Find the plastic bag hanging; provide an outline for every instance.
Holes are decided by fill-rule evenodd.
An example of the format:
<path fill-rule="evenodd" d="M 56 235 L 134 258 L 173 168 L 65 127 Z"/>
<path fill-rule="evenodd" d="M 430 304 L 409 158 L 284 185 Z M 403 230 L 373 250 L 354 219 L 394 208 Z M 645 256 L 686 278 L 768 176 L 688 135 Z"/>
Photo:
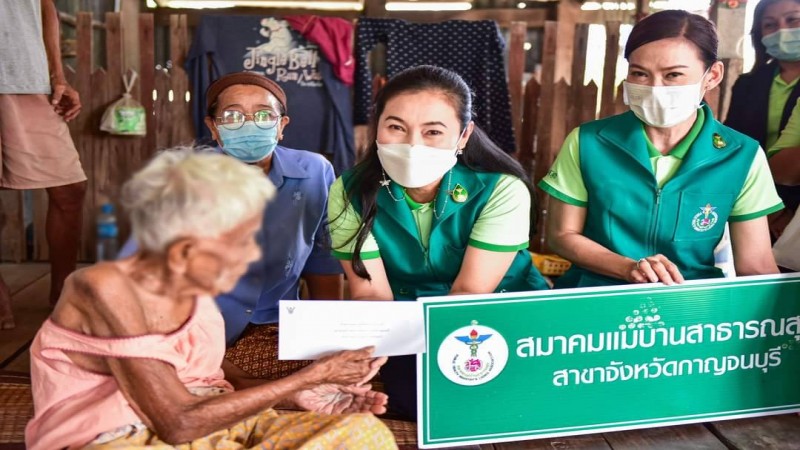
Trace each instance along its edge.
<path fill-rule="evenodd" d="M 127 74 L 123 74 L 123 80 L 125 91 L 122 98 L 111 104 L 105 111 L 102 117 L 101 122 L 100 129 L 109 133 L 117 135 L 144 136 L 146 133 L 146 112 L 143 106 L 137 101 L 131 97 L 130 93 L 138 76 L 136 71 L 130 70 L 130 78 Z"/>

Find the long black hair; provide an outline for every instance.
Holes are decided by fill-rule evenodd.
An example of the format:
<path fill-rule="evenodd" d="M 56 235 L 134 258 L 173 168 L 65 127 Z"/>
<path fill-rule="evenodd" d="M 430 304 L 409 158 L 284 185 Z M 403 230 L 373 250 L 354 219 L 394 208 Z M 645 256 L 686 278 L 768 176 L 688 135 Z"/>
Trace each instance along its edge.
<path fill-rule="evenodd" d="M 435 66 L 424 65 L 407 69 L 393 76 L 377 94 L 370 121 L 370 145 L 363 160 L 353 170 L 353 176 L 345 186 L 346 202 L 358 202 L 361 207 L 361 224 L 357 232 L 347 243 L 355 239 L 355 245 L 352 263 L 353 270 L 360 277 L 370 280 L 370 276 L 364 265 L 360 254 L 364 243 L 373 226 L 377 212 L 377 196 L 382 178 L 382 168 L 378 157 L 376 140 L 378 124 L 387 102 L 398 95 L 426 91 L 432 91 L 443 94 L 450 100 L 460 122 L 460 129 L 464 129 L 472 119 L 472 93 L 466 82 L 457 73 Z M 496 145 L 479 127 L 475 127 L 462 152 L 458 157 L 459 162 L 473 171 L 499 173 L 515 176 L 525 183 L 531 195 L 531 232 L 535 229 L 537 207 L 535 203 L 535 192 L 525 171 L 519 163 Z"/>
<path fill-rule="evenodd" d="M 767 9 L 771 6 L 787 0 L 761 0 L 754 10 L 754 14 L 752 26 L 750 33 L 753 47 L 755 51 L 755 62 L 752 70 L 754 71 L 768 63 L 773 57 L 767 53 L 765 45 L 762 42 L 763 37 L 762 26 L 763 20 Z M 799 4 L 800 0 L 792 0 Z"/>

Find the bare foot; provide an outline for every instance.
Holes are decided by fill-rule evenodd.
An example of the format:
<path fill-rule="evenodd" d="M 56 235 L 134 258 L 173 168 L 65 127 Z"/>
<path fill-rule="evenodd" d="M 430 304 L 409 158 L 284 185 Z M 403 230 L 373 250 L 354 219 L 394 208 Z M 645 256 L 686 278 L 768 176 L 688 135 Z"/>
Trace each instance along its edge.
<path fill-rule="evenodd" d="M 9 290 L 5 282 L 0 279 L 0 330 L 7 330 L 15 328 L 15 324 L 11 307 L 11 298 Z"/>

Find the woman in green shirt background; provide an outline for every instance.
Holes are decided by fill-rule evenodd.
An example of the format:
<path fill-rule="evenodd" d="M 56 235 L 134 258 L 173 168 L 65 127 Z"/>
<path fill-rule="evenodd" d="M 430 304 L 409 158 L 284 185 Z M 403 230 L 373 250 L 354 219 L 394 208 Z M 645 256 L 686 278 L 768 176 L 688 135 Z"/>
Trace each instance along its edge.
<path fill-rule="evenodd" d="M 800 112 L 792 113 L 800 97 L 800 12 L 800 0 L 761 0 L 754 10 L 754 18 L 751 33 L 752 44 L 756 54 L 755 63 L 751 71 L 739 77 L 733 87 L 730 106 L 725 121 L 726 125 L 757 140 L 763 149 L 773 153 L 782 148 L 800 145 L 800 125 L 789 126 L 793 122 L 800 121 Z M 768 220 L 772 239 L 778 239 L 800 204 L 800 188 L 793 187 L 781 180 L 781 170 L 787 166 L 778 164 L 773 170 L 779 195 L 786 205 L 785 209 L 769 215 Z M 788 134 L 777 143 L 783 132 Z M 790 122 L 790 116 L 798 117 Z"/>
<path fill-rule="evenodd" d="M 472 121 L 472 94 L 463 79 L 455 73 L 435 66 L 420 66 L 405 70 L 391 79 L 377 95 L 371 126 L 372 143 L 364 160 L 334 183 L 329 197 L 329 219 L 334 253 L 340 260 L 347 276 L 352 298 L 358 300 L 415 300 L 419 297 L 525 291 L 547 289 L 547 284 L 533 265 L 527 249 L 533 214 L 531 186 L 521 166 L 493 143 Z M 415 359 L 414 355 L 391 358 L 381 371 L 392 409 L 409 418 L 416 417 Z"/>

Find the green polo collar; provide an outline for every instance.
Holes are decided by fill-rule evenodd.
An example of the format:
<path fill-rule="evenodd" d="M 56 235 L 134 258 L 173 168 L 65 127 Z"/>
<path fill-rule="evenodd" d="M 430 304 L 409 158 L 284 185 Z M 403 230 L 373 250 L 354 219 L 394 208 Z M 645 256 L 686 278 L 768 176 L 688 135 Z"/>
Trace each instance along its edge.
<path fill-rule="evenodd" d="M 412 211 L 413 210 L 418 210 L 422 208 L 427 205 L 430 205 L 430 203 L 419 203 L 413 200 L 408 194 L 406 189 L 403 189 L 404 196 L 405 200 Z"/>
<path fill-rule="evenodd" d="M 786 83 L 782 78 L 780 75 L 780 68 L 776 66 L 775 75 L 775 76 L 773 80 L 773 83 L 786 88 L 793 88 L 800 80 L 800 78 L 796 78 L 792 81 L 790 83 Z"/>
<path fill-rule="evenodd" d="M 698 108 L 696 120 L 684 139 L 675 146 L 668 154 L 668 155 L 682 160 L 691 146 L 697 138 L 701 131 L 705 120 L 705 115 L 704 108 Z M 644 123 L 642 123 L 642 130 L 647 146 L 648 153 L 650 158 L 664 156 L 655 147 L 650 140 L 646 133 Z"/>

